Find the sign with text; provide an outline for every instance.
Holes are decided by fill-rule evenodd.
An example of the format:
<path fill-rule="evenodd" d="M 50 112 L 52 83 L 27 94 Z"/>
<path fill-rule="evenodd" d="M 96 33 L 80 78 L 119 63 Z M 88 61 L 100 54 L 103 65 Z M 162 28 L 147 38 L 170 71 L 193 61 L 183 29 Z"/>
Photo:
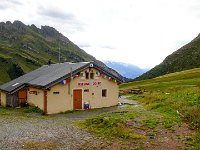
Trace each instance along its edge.
<path fill-rule="evenodd" d="M 33 94 L 37 95 L 39 93 L 36 91 L 29 91 L 29 94 Z"/>
<path fill-rule="evenodd" d="M 94 81 L 92 82 L 78 82 L 78 86 L 100 86 L 101 84 L 101 82 L 99 81 Z"/>

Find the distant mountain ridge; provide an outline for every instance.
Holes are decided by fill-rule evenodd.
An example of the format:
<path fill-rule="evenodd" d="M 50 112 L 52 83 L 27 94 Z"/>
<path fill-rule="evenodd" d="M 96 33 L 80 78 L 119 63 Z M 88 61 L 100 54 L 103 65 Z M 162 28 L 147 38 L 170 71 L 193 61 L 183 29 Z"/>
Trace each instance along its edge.
<path fill-rule="evenodd" d="M 154 78 L 156 77 L 170 73 L 186 70 L 200 67 L 200 33 L 197 37 L 187 44 L 171 54 L 172 55 L 167 56 L 162 63 L 156 66 L 147 72 L 135 79 L 136 80 L 142 80 Z"/>
<path fill-rule="evenodd" d="M 147 71 L 149 69 L 142 69 L 134 65 L 126 63 L 119 62 L 109 61 L 104 61 L 104 62 L 108 67 L 112 68 L 117 71 L 123 76 L 129 79 L 133 79 L 139 76 Z"/>
<path fill-rule="evenodd" d="M 47 63 L 50 58 L 52 63 L 58 63 L 59 50 L 60 48 L 60 62 L 75 62 L 94 61 L 111 72 L 118 75 L 118 76 L 123 77 L 112 69 L 108 67 L 100 61 L 99 61 L 94 57 L 86 53 L 85 51 L 81 49 L 62 34 L 52 27 L 46 26 L 41 26 L 41 28 L 37 28 L 34 24 L 30 26 L 25 24 L 20 21 L 15 21 L 12 23 L 9 21 L 5 22 L 0 22 L 0 85 L 12 79 L 16 78 L 41 66 Z"/>

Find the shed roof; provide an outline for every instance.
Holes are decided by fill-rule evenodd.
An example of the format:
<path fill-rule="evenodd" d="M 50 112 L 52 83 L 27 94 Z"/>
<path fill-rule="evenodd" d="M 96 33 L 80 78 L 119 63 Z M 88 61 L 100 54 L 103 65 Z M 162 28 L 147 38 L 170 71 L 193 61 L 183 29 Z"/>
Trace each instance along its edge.
<path fill-rule="evenodd" d="M 0 86 L 0 90 L 4 91 L 8 93 L 13 93 L 18 90 L 24 87 L 25 86 L 33 86 L 43 88 L 48 88 L 66 78 L 70 77 L 71 73 L 74 75 L 90 66 L 90 64 L 93 64 L 93 67 L 112 77 L 118 81 L 119 83 L 123 82 L 121 78 L 119 77 L 117 73 L 102 66 L 95 64 L 97 63 L 91 62 L 81 62 L 77 63 L 65 62 L 66 63 L 62 63 L 47 65 L 45 65 L 33 71 L 22 76 Z"/>

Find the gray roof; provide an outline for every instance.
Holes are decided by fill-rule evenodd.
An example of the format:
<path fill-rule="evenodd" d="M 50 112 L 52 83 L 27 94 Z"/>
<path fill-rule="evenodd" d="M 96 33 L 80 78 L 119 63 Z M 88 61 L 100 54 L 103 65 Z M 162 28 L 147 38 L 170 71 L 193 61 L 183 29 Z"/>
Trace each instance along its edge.
<path fill-rule="evenodd" d="M 33 86 L 43 88 L 47 88 L 53 85 L 54 84 L 59 82 L 65 78 L 70 77 L 71 71 L 72 69 L 72 75 L 74 75 L 80 71 L 85 69 L 85 68 L 89 67 L 90 63 L 91 62 L 84 62 L 76 63 L 64 62 L 66 63 L 53 64 L 49 65 L 45 65 L 31 72 L 26 74 L 7 83 L 1 86 L 0 85 L 0 90 L 10 93 L 13 93 L 18 90 L 24 87 L 25 86 Z M 92 62 L 94 65 L 97 69 L 101 69 L 104 73 L 106 73 L 114 78 L 119 82 L 122 82 L 121 79 L 114 74 L 112 74 L 100 66 L 99 66 Z"/>

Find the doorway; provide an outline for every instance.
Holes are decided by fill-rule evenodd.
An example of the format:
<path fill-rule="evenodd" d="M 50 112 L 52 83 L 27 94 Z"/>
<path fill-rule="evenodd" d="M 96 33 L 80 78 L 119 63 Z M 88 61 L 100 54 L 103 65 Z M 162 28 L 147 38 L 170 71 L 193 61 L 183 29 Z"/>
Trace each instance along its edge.
<path fill-rule="evenodd" d="M 73 104 L 74 110 L 78 109 L 82 109 L 82 89 L 77 89 L 73 91 Z"/>
<path fill-rule="evenodd" d="M 23 89 L 19 90 L 18 94 L 19 104 L 21 106 L 25 106 L 27 101 L 27 89 Z"/>

